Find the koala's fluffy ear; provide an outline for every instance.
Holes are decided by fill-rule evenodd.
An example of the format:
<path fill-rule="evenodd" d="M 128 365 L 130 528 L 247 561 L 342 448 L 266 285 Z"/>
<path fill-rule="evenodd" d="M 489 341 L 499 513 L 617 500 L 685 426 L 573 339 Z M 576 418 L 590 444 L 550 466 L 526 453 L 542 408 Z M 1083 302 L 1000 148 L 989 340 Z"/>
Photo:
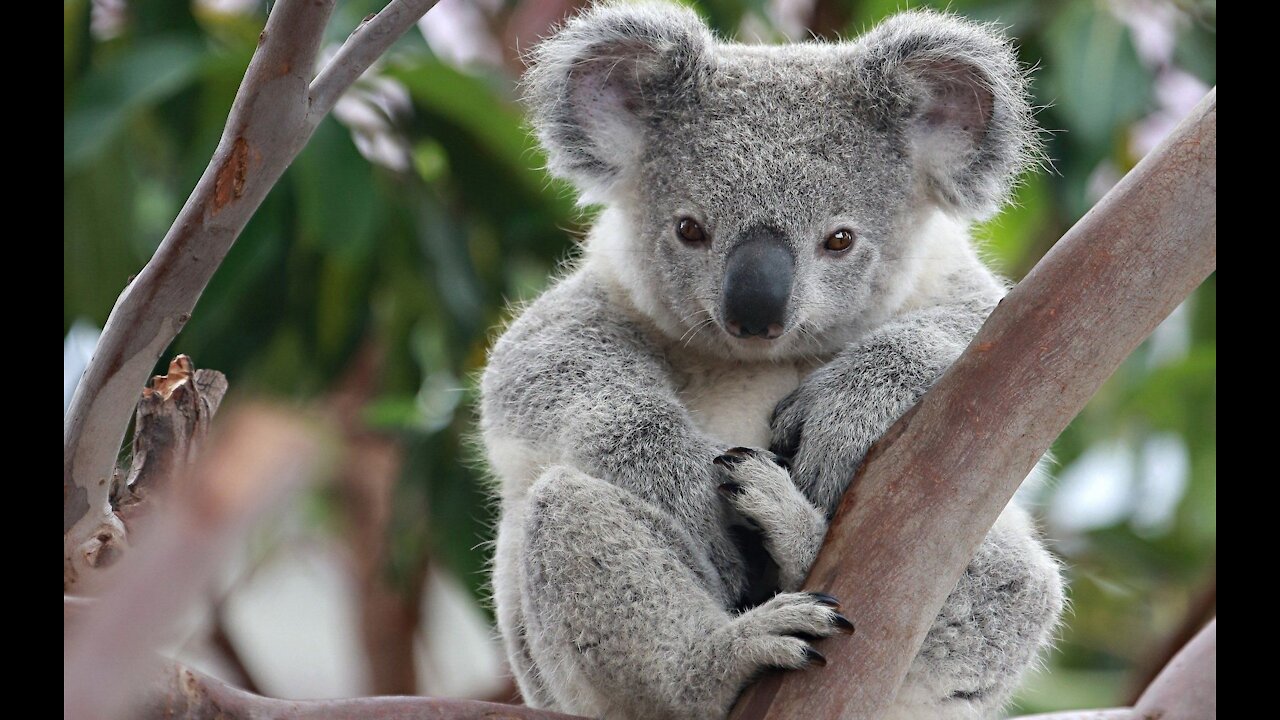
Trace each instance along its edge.
<path fill-rule="evenodd" d="M 538 137 L 548 153 L 548 169 L 555 175 L 570 180 L 579 188 L 584 203 L 601 199 L 640 153 L 644 122 L 656 112 L 673 112 L 693 99 L 704 64 L 704 53 L 714 40 L 695 12 L 674 4 L 647 3 L 599 4 L 569 20 L 560 31 L 534 48 L 531 67 L 525 76 L 526 98 Z"/>
<path fill-rule="evenodd" d="M 931 194 L 944 207 L 966 218 L 992 215 L 1008 199 L 1012 184 L 1038 153 L 1038 139 L 1027 95 L 1028 72 L 1020 65 L 1009 39 L 990 27 L 938 12 L 916 11 L 893 16 L 859 40 L 859 84 L 877 100 L 884 97 L 889 103 L 875 102 L 887 116 L 885 120 L 903 127 L 912 158 Z"/>

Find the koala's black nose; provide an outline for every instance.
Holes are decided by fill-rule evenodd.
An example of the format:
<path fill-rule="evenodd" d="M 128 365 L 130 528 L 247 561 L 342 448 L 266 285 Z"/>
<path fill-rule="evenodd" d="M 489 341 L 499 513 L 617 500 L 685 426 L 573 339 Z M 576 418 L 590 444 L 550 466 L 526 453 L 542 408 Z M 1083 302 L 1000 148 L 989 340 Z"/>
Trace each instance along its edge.
<path fill-rule="evenodd" d="M 728 254 L 722 290 L 723 304 L 723 315 L 727 329 L 737 337 L 758 336 L 772 339 L 782 334 L 786 308 L 792 288 L 795 261 L 781 232 L 767 226 L 756 226 L 744 233 L 742 241 Z"/>

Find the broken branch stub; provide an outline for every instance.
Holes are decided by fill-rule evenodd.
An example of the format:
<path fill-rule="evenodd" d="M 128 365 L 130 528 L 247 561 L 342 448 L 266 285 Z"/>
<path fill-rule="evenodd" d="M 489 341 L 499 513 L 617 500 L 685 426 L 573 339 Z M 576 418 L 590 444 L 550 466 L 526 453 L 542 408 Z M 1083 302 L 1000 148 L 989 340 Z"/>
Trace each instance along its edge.
<path fill-rule="evenodd" d="M 168 374 L 155 376 L 143 392 L 136 411 L 130 471 L 125 483 L 118 488 L 112 502 L 128 524 L 131 514 L 158 489 L 163 488 L 169 479 L 184 472 L 194 459 L 211 426 L 212 420 L 228 388 L 227 380 L 220 371 L 205 369 L 196 370 L 188 355 L 178 355 L 169 365 Z"/>
<path fill-rule="evenodd" d="M 106 576 L 87 582 L 93 571 L 102 571 L 112 566 L 129 547 L 129 530 L 136 519 L 154 510 L 156 493 L 188 469 L 209 431 L 213 418 L 228 388 L 226 377 L 216 370 L 196 369 L 189 356 L 179 355 L 170 362 L 167 374 L 152 377 L 137 403 L 130 469 L 115 469 L 105 490 L 108 501 L 98 512 L 96 525 L 83 524 L 86 530 L 64 561 L 64 592 L 73 588 L 80 594 L 92 593 L 104 584 Z"/>

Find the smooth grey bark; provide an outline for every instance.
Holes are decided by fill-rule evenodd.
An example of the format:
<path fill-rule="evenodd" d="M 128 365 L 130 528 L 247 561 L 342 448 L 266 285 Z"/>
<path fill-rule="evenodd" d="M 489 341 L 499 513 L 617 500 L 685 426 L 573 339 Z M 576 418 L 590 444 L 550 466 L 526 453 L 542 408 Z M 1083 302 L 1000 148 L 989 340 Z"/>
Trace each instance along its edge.
<path fill-rule="evenodd" d="M 101 558 L 117 558 L 128 548 L 125 529 L 113 512 L 108 498 L 116 459 L 138 396 L 162 353 L 186 323 L 207 283 L 259 205 L 345 90 L 437 1 L 433 0 L 394 0 L 355 30 L 330 63 L 316 76 L 314 62 L 335 0 L 277 0 L 232 106 L 221 140 L 207 168 L 152 258 L 118 298 L 64 418 L 64 590 L 85 590 L 83 584 L 101 564 Z"/>

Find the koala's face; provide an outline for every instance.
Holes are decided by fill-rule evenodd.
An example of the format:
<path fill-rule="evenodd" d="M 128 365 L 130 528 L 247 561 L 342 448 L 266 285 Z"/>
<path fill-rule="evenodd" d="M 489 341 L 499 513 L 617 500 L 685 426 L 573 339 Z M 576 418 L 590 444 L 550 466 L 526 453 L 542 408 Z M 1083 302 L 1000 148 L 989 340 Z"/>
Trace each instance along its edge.
<path fill-rule="evenodd" d="M 715 341 L 736 354 L 812 350 L 857 324 L 883 292 L 882 283 L 894 275 L 896 257 L 908 249 L 895 232 L 914 196 L 910 169 L 891 127 L 878 127 L 874 117 L 860 109 L 847 92 L 847 79 L 831 71 L 831 47 L 809 46 L 750 53 L 724 48 L 699 89 L 698 102 L 655 118 L 646 136 L 637 166 L 631 217 L 637 228 L 630 250 L 642 252 L 648 261 L 633 266 L 652 275 L 651 283 L 671 312 L 681 314 L 690 338 Z"/>
<path fill-rule="evenodd" d="M 939 209 L 961 218 L 988 214 L 1002 203 L 1027 154 L 1030 123 L 1022 73 L 1005 40 L 976 25 L 938 14 L 901 14 L 855 43 L 753 47 L 717 42 L 691 11 L 664 5 L 600 6 L 575 20 L 537 50 L 529 94 L 552 171 L 575 182 L 587 200 L 605 202 L 620 218 L 607 250 L 625 255 L 632 288 L 650 301 L 642 304 L 668 333 L 743 358 L 827 353 L 857 335 L 919 267 L 918 228 L 925 214 Z"/>

